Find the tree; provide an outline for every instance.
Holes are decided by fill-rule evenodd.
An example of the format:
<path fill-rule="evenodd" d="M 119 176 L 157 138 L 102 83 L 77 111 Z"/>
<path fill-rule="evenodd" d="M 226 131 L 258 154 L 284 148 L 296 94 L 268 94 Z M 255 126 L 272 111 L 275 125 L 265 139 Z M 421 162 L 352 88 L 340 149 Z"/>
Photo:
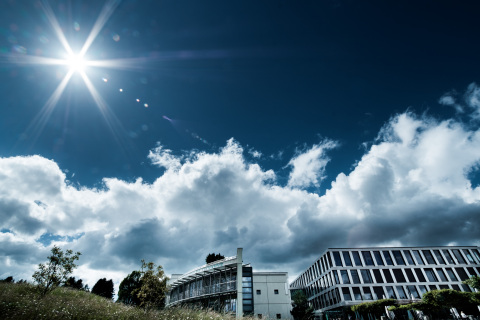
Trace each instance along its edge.
<path fill-rule="evenodd" d="M 462 283 L 470 286 L 471 287 L 480 291 L 480 277 L 475 275 L 473 276 L 472 276 L 468 279 L 462 282 Z"/>
<path fill-rule="evenodd" d="M 206 259 L 206 263 L 208 264 L 212 262 L 220 260 L 225 258 L 224 256 L 219 253 L 218 254 L 212 253 L 211 253 L 207 255 Z"/>
<path fill-rule="evenodd" d="M 114 293 L 114 287 L 112 279 L 108 280 L 105 279 L 107 278 L 103 278 L 98 280 L 96 284 L 95 284 L 90 292 L 99 296 L 104 297 L 108 299 L 113 299 Z"/>
<path fill-rule="evenodd" d="M 63 286 L 65 287 L 69 287 L 77 290 L 88 291 L 89 291 L 88 286 L 88 285 L 83 286 L 83 280 L 81 279 L 76 280 L 75 277 L 69 277 L 65 282 Z"/>
<path fill-rule="evenodd" d="M 14 280 L 12 276 L 8 276 L 8 277 L 2 280 L 0 280 L 0 282 L 9 283 L 14 283 Z"/>
<path fill-rule="evenodd" d="M 135 290 L 139 291 L 142 285 L 140 280 L 142 275 L 140 271 L 132 271 L 128 276 L 124 278 L 120 284 L 118 292 L 118 298 L 117 302 L 121 302 L 128 305 L 133 305 L 140 306 L 140 301 L 137 296 L 137 295 L 133 293 Z"/>
<path fill-rule="evenodd" d="M 72 270 L 78 266 L 74 262 L 78 260 L 81 253 L 76 251 L 75 255 L 72 250 L 68 250 L 64 253 L 61 248 L 55 246 L 51 249 L 52 255 L 48 257 L 47 256 L 48 262 L 44 264 L 39 264 L 39 270 L 34 272 L 33 277 L 34 280 L 38 285 L 41 291 L 42 296 L 57 287 L 62 283 L 66 281 L 68 276 L 74 271 Z"/>
<path fill-rule="evenodd" d="M 152 261 L 147 263 L 142 259 L 142 266 L 140 282 L 141 282 L 141 287 L 132 291 L 140 301 L 139 305 L 145 309 L 162 309 L 165 305 L 165 298 L 167 290 L 167 281 L 168 279 L 165 275 L 162 266 L 157 266 L 155 269 L 155 265 Z"/>
<path fill-rule="evenodd" d="M 314 309 L 310 306 L 308 302 L 307 297 L 303 291 L 301 290 L 300 290 L 293 293 L 292 298 L 292 304 L 293 308 L 290 312 L 294 319 L 295 320 L 309 320 L 314 319 Z"/>

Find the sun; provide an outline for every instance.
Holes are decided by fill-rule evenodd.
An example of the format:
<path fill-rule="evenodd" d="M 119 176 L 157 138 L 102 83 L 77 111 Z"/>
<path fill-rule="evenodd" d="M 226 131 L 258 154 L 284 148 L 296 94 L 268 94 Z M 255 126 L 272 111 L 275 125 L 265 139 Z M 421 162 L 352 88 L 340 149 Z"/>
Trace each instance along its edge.
<path fill-rule="evenodd" d="M 65 61 L 67 66 L 68 66 L 70 71 L 73 72 L 84 73 L 87 65 L 87 61 L 83 55 L 77 54 L 70 54 Z"/>

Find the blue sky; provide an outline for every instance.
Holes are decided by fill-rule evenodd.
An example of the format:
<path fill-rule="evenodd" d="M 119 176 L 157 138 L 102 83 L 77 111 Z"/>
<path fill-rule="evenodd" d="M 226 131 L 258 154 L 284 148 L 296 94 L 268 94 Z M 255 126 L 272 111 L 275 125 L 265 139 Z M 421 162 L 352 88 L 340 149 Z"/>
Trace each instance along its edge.
<path fill-rule="evenodd" d="M 291 1 L 9 1 L 0 3 L 0 189 L 0 277 L 28 278 L 54 243 L 84 252 L 77 275 L 93 285 L 101 277 L 113 278 L 117 282 L 140 265 L 140 259 L 152 260 L 164 266 L 167 274 L 183 272 L 203 263 L 205 255 L 214 251 L 233 256 L 236 247 L 245 247 L 245 256 L 257 269 L 288 271 L 293 278 L 327 247 L 373 245 L 478 245 L 480 132 L 479 50 L 475 1 L 461 2 L 310 1 L 302 3 Z M 86 51 L 84 77 L 73 69 L 64 63 L 68 56 L 61 34 L 74 54 L 80 52 L 92 29 L 96 30 Z M 53 58 L 55 64 L 42 63 Z"/>

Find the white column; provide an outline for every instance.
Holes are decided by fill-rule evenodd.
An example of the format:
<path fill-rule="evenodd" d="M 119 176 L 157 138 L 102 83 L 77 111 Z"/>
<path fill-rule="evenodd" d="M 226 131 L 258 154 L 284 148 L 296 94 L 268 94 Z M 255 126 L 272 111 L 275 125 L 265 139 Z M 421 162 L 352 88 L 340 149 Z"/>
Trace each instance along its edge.
<path fill-rule="evenodd" d="M 237 282 L 236 280 L 237 286 L 236 284 L 237 290 L 236 312 L 236 318 L 239 319 L 243 317 L 243 296 L 242 289 L 243 291 L 242 285 L 243 269 L 242 271 L 243 263 L 242 253 L 243 249 L 241 248 L 237 248 Z"/>

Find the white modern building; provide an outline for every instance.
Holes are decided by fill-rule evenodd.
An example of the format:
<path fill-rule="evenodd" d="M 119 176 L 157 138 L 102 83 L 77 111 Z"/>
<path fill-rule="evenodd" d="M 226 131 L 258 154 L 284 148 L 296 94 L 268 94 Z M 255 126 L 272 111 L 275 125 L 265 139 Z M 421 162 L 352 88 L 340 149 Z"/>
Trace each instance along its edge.
<path fill-rule="evenodd" d="M 473 246 L 439 246 L 435 247 L 380 247 L 358 248 L 329 248 L 306 270 L 295 279 L 290 285 L 290 290 L 302 290 L 307 294 L 310 304 L 314 307 L 316 316 L 320 317 L 327 312 L 364 302 L 387 298 L 409 301 L 420 300 L 425 292 L 438 289 L 452 289 L 460 291 L 473 291 L 470 287 L 461 283 L 471 276 L 480 275 L 480 248 Z"/>
<path fill-rule="evenodd" d="M 167 307 L 179 305 L 189 305 L 215 309 L 220 312 L 233 313 L 239 318 L 245 315 L 253 315 L 258 318 L 269 319 L 292 319 L 290 312 L 291 308 L 291 298 L 288 286 L 288 274 L 284 272 L 253 272 L 252 266 L 243 263 L 242 255 L 243 250 L 239 248 L 236 256 L 226 258 L 204 265 L 184 274 L 173 274 L 169 281 L 169 291 L 167 295 Z"/>

